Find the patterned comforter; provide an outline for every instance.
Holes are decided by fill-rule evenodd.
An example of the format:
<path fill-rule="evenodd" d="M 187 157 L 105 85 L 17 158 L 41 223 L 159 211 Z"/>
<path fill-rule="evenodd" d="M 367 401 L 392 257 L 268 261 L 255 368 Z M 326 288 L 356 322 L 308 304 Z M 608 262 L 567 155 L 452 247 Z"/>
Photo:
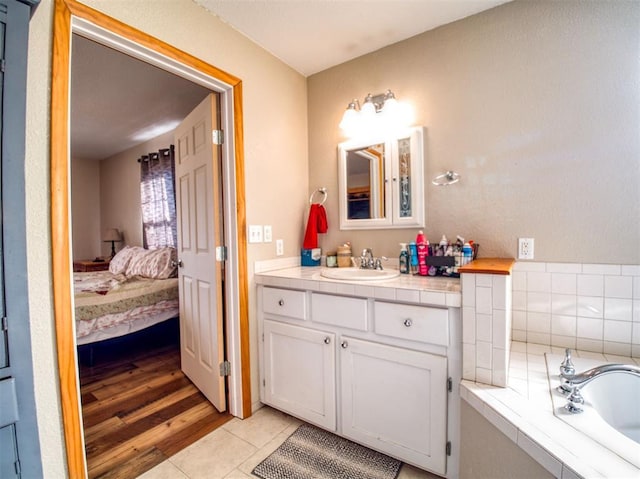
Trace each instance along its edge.
<path fill-rule="evenodd" d="M 76 330 L 78 338 L 85 336 L 94 331 L 105 329 L 121 323 L 134 320 L 138 317 L 175 309 L 177 316 L 178 306 L 178 278 L 160 279 L 151 279 L 139 277 L 127 277 L 123 275 L 114 275 L 108 271 L 99 272 L 74 273 L 74 286 Z"/>

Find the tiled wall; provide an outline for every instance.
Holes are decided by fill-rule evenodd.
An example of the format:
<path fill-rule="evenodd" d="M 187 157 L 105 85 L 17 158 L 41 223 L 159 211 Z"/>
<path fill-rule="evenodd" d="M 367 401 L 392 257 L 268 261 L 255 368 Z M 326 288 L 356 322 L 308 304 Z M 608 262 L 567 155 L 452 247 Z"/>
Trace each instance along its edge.
<path fill-rule="evenodd" d="M 640 357 L 640 265 L 615 265 L 517 262 L 513 268 L 512 301 L 512 340 L 625 356 Z"/>
<path fill-rule="evenodd" d="M 507 386 L 507 378 L 511 325 L 511 293 L 512 277 L 508 275 L 499 275 L 464 273 L 461 277 L 462 294 L 463 378 L 469 380 L 502 387 Z"/>

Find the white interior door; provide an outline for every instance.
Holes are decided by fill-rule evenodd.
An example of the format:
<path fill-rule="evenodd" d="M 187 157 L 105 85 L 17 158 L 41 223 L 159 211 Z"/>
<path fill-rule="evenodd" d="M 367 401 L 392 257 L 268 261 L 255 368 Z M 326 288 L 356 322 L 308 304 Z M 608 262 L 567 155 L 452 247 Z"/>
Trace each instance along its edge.
<path fill-rule="evenodd" d="M 177 128 L 175 134 L 176 156 L 175 162 L 177 201 L 180 314 L 181 354 L 181 367 L 184 372 L 220 412 L 226 410 L 225 383 L 219 367 L 224 358 L 222 275 L 221 263 L 216 260 L 216 246 L 220 245 L 223 237 L 220 192 L 220 154 L 212 139 L 212 131 L 217 129 L 217 95 L 212 93 L 193 110 Z"/>

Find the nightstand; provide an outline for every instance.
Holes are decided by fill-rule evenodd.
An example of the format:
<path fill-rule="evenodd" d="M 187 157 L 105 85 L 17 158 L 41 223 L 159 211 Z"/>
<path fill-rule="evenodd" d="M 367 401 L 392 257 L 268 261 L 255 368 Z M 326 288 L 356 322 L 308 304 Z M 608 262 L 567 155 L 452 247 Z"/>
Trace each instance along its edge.
<path fill-rule="evenodd" d="M 110 258 L 106 259 L 103 259 L 99 261 L 89 260 L 79 260 L 73 262 L 73 272 L 86 272 L 103 271 L 109 269 Z"/>

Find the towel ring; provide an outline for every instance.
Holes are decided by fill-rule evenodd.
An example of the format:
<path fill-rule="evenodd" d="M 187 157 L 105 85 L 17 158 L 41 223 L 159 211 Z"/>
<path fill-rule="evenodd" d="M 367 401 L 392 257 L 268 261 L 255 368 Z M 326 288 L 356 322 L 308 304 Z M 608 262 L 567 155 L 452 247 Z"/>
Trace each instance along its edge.
<path fill-rule="evenodd" d="M 323 196 L 322 200 L 317 204 L 323 205 L 327 198 L 327 190 L 324 186 L 320 188 L 316 189 L 311 195 L 309 199 L 309 203 L 313 205 L 313 199 L 316 194 L 317 193 L 321 193 Z"/>
<path fill-rule="evenodd" d="M 450 170 L 443 174 L 437 176 L 432 180 L 432 184 L 438 186 L 446 186 L 454 184 L 458 182 L 461 178 L 459 174 L 455 172 Z"/>

